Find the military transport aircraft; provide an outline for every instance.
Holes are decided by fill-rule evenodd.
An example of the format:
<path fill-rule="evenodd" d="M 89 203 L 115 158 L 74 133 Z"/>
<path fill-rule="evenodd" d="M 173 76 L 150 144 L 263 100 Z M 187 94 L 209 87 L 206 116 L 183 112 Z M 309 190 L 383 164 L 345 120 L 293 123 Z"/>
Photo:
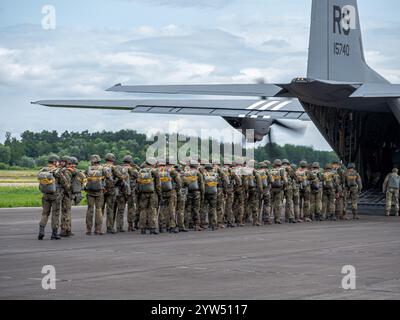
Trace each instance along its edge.
<path fill-rule="evenodd" d="M 53 107 L 92 108 L 125 110 L 136 113 L 156 113 L 186 115 L 220 116 L 237 130 L 254 129 L 257 142 L 268 134 L 271 126 L 278 124 L 280 119 L 311 120 L 319 130 L 344 163 L 355 162 L 360 170 L 366 185 L 370 187 L 377 185 L 393 165 L 400 165 L 400 85 L 391 84 L 367 65 L 364 55 L 357 2 L 356 0 L 313 0 L 307 76 L 296 78 L 289 83 L 275 84 L 180 85 L 124 85 L 118 84 L 107 90 L 115 92 L 238 96 L 258 98 L 244 100 L 75 100 L 46 100 L 33 103 Z"/>

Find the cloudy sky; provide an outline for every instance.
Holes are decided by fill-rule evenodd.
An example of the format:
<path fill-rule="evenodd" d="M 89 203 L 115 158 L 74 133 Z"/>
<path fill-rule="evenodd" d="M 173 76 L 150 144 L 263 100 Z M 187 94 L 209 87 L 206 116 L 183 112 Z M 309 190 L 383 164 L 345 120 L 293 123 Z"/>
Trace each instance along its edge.
<path fill-rule="evenodd" d="M 251 83 L 260 77 L 269 82 L 285 82 L 297 76 L 305 76 L 306 68 L 311 0 L 88 0 L 84 1 L 36 0 L 1 0 L 0 7 L 0 141 L 4 140 L 5 131 L 9 131 L 16 135 L 27 129 L 36 131 L 44 129 L 71 130 L 116 130 L 129 128 L 144 132 L 149 127 L 167 130 L 169 121 L 177 118 L 154 115 L 134 115 L 120 111 L 78 111 L 66 109 L 52 109 L 30 105 L 30 101 L 43 99 L 102 98 L 126 98 L 126 95 L 103 92 L 115 83 L 134 84 L 195 84 L 218 83 Z M 359 0 L 359 6 L 367 59 L 369 64 L 389 80 L 400 84 L 400 2 L 396 0 L 385 0 L 381 1 Z M 304 137 L 293 137 L 276 129 L 275 134 L 279 142 L 313 146 L 318 149 L 327 150 L 331 149 L 311 123 Z M 180 128 L 228 128 L 223 119 L 204 117 L 181 117 L 178 123 Z M 52 5 L 56 10 L 56 30 L 43 30 L 41 23 L 43 18 L 42 9 L 44 5 Z"/>

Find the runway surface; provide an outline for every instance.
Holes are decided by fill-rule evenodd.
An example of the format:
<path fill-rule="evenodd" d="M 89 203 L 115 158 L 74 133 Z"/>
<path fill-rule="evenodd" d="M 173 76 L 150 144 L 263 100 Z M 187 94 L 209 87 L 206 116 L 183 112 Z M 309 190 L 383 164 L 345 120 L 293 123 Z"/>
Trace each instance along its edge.
<path fill-rule="evenodd" d="M 73 208 L 73 238 L 50 241 L 50 223 L 47 227 L 45 240 L 37 241 L 37 234 L 40 209 L 0 209 L 0 299 L 7 299 L 400 299 L 400 217 L 363 216 L 361 221 L 333 222 L 257 227 L 246 227 L 227 230 L 141 236 L 138 232 L 99 236 L 86 236 L 84 230 L 85 208 Z M 44 265 L 53 265 L 56 270 L 56 290 L 44 290 L 41 284 L 43 275 L 41 271 Z M 356 290 L 344 290 L 341 285 L 344 276 L 341 272 L 344 265 L 353 265 L 356 270 Z"/>

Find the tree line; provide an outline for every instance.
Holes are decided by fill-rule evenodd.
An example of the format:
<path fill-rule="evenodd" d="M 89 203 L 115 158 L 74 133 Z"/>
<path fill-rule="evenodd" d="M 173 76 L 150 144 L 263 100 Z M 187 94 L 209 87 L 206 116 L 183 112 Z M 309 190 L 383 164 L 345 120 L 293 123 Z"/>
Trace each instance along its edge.
<path fill-rule="evenodd" d="M 14 137 L 7 131 L 4 143 L 0 145 L 0 169 L 36 168 L 41 167 L 46 165 L 49 154 L 68 155 L 77 157 L 81 162 L 82 167 L 87 166 L 87 161 L 92 154 L 98 154 L 102 156 L 109 152 L 114 153 L 118 159 L 122 159 L 127 154 L 132 155 L 136 163 L 139 164 L 145 160 L 147 148 L 155 142 L 148 141 L 147 136 L 132 130 L 121 130 L 116 132 L 106 131 L 89 133 L 89 131 L 75 132 L 66 131 L 60 134 L 56 131 L 48 131 L 34 132 L 27 130 L 21 134 L 19 138 Z M 319 161 L 322 165 L 337 159 L 336 153 L 332 152 L 315 150 L 311 147 L 302 146 L 298 146 L 287 144 L 283 146 L 274 143 L 271 145 L 260 145 L 254 151 L 256 161 L 262 161 L 268 159 L 272 161 L 276 158 L 284 159 L 285 158 L 297 163 L 304 159 L 310 161 Z M 180 142 L 178 145 L 186 142 Z"/>

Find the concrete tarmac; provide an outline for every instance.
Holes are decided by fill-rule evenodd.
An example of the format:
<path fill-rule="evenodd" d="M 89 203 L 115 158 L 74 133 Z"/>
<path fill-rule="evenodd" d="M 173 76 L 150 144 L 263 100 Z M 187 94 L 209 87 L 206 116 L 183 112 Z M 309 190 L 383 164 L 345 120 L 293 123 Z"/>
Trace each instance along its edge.
<path fill-rule="evenodd" d="M 37 235 L 40 209 L 0 209 L 0 299 L 6 299 L 400 299 L 400 217 L 362 216 L 361 221 L 331 222 L 321 222 L 237 228 L 226 230 L 141 236 L 138 232 L 99 236 L 85 236 L 85 208 L 73 208 L 73 227 L 74 237 L 57 241 L 50 241 L 50 221 L 47 227 L 45 240 L 37 241 Z M 56 290 L 44 290 L 41 284 L 43 275 L 41 271 L 44 265 L 53 265 L 56 270 Z M 356 270 L 356 290 L 344 290 L 341 284 L 344 276 L 341 272 L 344 265 L 353 265 Z"/>

